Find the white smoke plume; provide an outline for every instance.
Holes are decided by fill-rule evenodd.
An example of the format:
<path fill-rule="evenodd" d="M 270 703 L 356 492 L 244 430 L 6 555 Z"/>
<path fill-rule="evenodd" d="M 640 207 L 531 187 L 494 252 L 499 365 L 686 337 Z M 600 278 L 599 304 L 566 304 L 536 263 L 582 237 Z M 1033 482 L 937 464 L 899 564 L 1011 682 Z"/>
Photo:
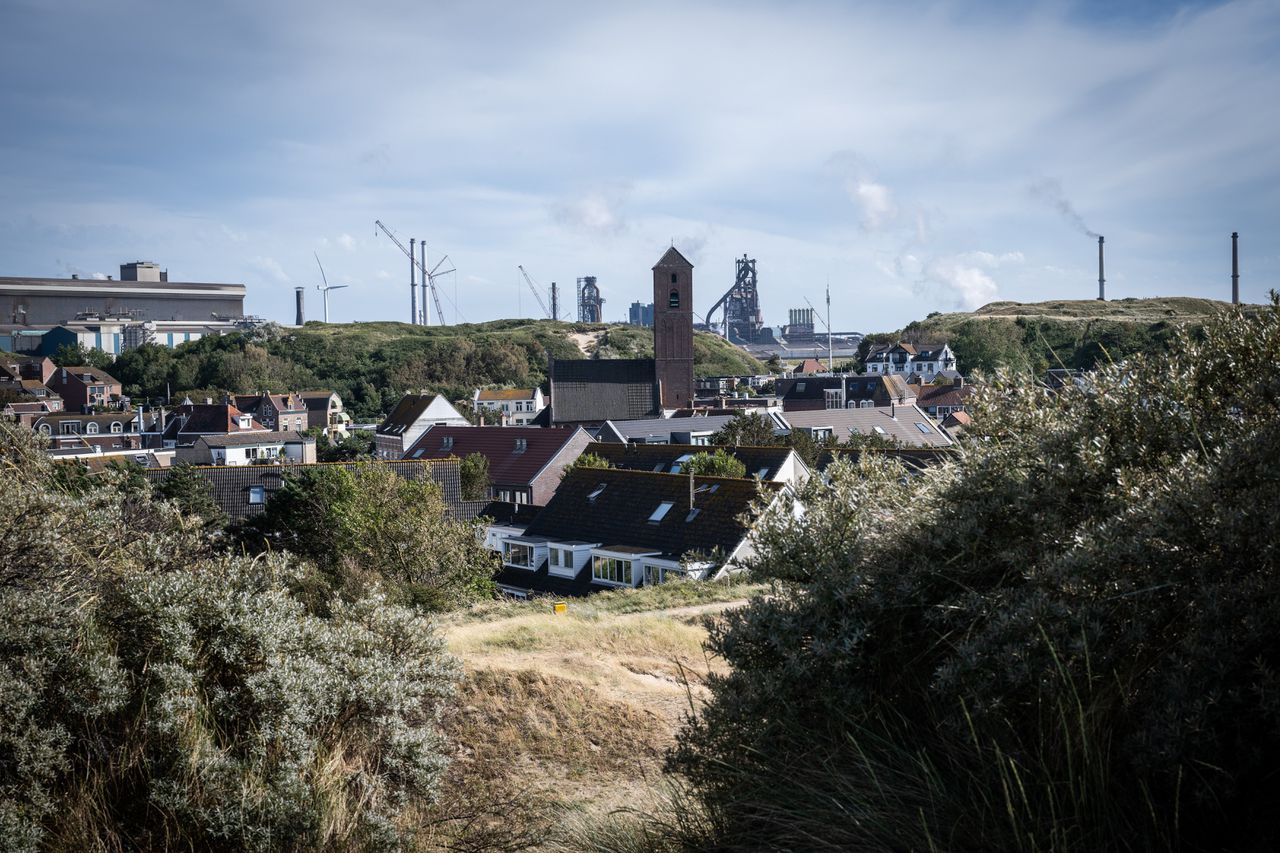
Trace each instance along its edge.
<path fill-rule="evenodd" d="M 1074 228 L 1089 237 L 1095 239 L 1102 236 L 1089 228 L 1082 217 L 1066 197 L 1060 182 L 1055 179 L 1046 177 L 1032 183 L 1027 189 L 1031 196 L 1050 205 Z"/>
<path fill-rule="evenodd" d="M 1019 251 L 998 255 L 983 251 L 972 251 L 932 259 L 925 263 L 921 271 L 921 279 L 917 284 L 919 290 L 941 289 L 941 296 L 957 307 L 967 310 L 972 310 L 994 301 L 998 294 L 998 285 L 988 272 L 1003 265 L 1021 263 L 1025 259 Z"/>

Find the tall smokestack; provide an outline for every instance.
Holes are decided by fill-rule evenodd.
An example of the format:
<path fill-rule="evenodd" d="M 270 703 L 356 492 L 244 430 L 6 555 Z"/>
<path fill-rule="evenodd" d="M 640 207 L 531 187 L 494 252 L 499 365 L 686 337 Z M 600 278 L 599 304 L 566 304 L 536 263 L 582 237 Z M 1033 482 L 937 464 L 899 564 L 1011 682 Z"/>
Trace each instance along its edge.
<path fill-rule="evenodd" d="M 296 318 L 295 325 L 300 327 L 304 325 L 305 321 L 304 301 L 305 287 L 295 287 Z"/>
<path fill-rule="evenodd" d="M 1104 237 L 1099 234 L 1098 241 L 1098 266 L 1099 276 L 1098 280 L 1099 286 L 1099 291 L 1098 300 L 1105 301 L 1104 253 Z"/>
<path fill-rule="evenodd" d="M 420 263 L 422 272 L 421 291 L 421 296 L 423 320 L 424 325 L 430 325 L 430 319 L 431 315 L 428 300 L 428 294 L 429 280 L 427 272 L 427 258 L 425 244 L 425 240 L 420 240 L 419 244 L 421 259 Z M 442 318 L 437 318 L 437 323 L 442 322 Z"/>
<path fill-rule="evenodd" d="M 417 292 L 413 251 L 415 244 L 415 239 L 411 237 L 409 254 L 410 266 L 411 311 L 411 325 L 418 325 Z"/>
<path fill-rule="evenodd" d="M 551 311 L 553 320 L 558 320 L 558 295 L 557 284 L 553 281 L 551 284 L 550 292 L 551 296 Z"/>
<path fill-rule="evenodd" d="M 1233 232 L 1231 236 L 1232 242 L 1232 305 L 1239 305 L 1239 273 L 1238 250 L 1238 232 Z"/>

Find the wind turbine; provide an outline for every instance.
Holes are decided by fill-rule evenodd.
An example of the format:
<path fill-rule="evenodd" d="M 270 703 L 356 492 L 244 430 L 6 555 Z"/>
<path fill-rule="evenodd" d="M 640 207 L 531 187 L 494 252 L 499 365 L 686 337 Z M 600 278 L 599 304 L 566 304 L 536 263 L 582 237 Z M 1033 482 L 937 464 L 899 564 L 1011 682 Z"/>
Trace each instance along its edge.
<path fill-rule="evenodd" d="M 323 267 L 318 257 L 318 253 L 313 253 L 315 256 L 322 275 L 322 280 L 325 282 L 323 286 L 317 284 L 317 289 L 321 291 L 323 295 L 324 323 L 329 323 L 328 308 L 328 291 L 335 289 L 340 289 L 348 287 L 348 285 L 335 285 L 331 286 L 327 284 L 327 278 L 324 272 Z"/>

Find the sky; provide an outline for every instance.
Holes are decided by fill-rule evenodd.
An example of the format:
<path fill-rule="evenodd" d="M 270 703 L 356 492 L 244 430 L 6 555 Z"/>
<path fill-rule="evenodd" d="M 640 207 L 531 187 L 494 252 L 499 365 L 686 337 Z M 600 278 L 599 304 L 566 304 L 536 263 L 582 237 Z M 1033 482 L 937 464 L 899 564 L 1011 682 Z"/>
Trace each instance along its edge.
<path fill-rule="evenodd" d="M 1097 294 L 1097 233 L 1105 235 L 1108 297 L 1230 296 L 1230 233 L 1240 231 L 1242 300 L 1258 303 L 1280 279 L 1280 3 L 933 2 L 530 3 L 120 0 L 0 0 L 0 276 L 116 275 L 122 261 L 156 260 L 178 281 L 240 282 L 248 285 L 247 312 L 292 323 L 295 286 L 306 286 L 309 318 L 320 317 L 318 254 L 329 283 L 350 285 L 329 295 L 333 321 L 409 320 L 408 260 L 373 224 L 378 218 L 402 240 L 426 239 L 430 265 L 449 257 L 437 282 L 448 322 L 542 315 L 516 267 L 521 263 L 543 288 L 558 281 L 567 313 L 576 277 L 597 275 L 607 320 L 624 319 L 632 301 L 652 301 L 651 266 L 673 244 L 695 264 L 695 310 L 702 314 L 733 284 L 735 257 L 756 258 L 765 321 L 780 326 L 791 308 L 822 304 L 828 281 L 836 331 L 889 331 L 933 311 L 967 310 L 995 300 L 1088 299 Z"/>

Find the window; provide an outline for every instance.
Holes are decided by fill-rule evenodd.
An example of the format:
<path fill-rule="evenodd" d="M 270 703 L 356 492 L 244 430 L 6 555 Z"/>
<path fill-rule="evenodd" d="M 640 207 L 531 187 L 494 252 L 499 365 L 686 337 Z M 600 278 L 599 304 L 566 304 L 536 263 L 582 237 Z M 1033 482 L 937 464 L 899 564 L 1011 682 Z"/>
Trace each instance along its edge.
<path fill-rule="evenodd" d="M 588 500 L 593 502 L 595 500 L 601 495 L 608 484 L 599 484 L 587 497 Z"/>
<path fill-rule="evenodd" d="M 662 501 L 653 512 L 647 520 L 651 523 L 657 523 L 662 521 L 674 505 L 673 501 Z"/>
<path fill-rule="evenodd" d="M 121 423 L 117 421 L 113 421 L 110 426 L 110 432 L 114 434 L 118 434 L 123 432 L 123 427 Z"/>
<path fill-rule="evenodd" d="M 453 445 L 453 436 L 446 436 L 442 438 L 441 450 L 447 451 L 452 449 Z"/>
<path fill-rule="evenodd" d="M 873 407 L 873 400 L 864 400 L 859 404 L 860 408 L 869 408 Z"/>
<path fill-rule="evenodd" d="M 61 433 L 65 435 L 72 435 L 80 433 L 80 422 L 65 422 L 62 425 Z"/>
<path fill-rule="evenodd" d="M 671 273 L 671 283 L 673 284 L 677 283 L 677 274 L 675 273 Z"/>
<path fill-rule="evenodd" d="M 504 546 L 504 564 L 524 568 L 533 568 L 534 550 L 531 546 L 519 543 L 506 542 Z"/>
<path fill-rule="evenodd" d="M 260 505 L 265 503 L 265 487 L 261 485 L 249 486 L 248 493 L 248 503 L 251 505 Z"/>
<path fill-rule="evenodd" d="M 562 561 L 562 550 L 557 548 L 549 548 L 549 562 L 551 567 L 562 567 L 565 565 Z"/>
<path fill-rule="evenodd" d="M 633 584 L 632 561 L 613 557 L 593 555 L 593 579 L 614 583 L 629 585 Z"/>
<path fill-rule="evenodd" d="M 923 434 L 929 434 L 931 431 L 929 427 L 925 424 L 920 422 L 916 422 L 915 425 L 918 430 Z"/>
<path fill-rule="evenodd" d="M 99 427 L 98 423 L 94 422 L 89 422 L 86 426 L 86 434 L 95 435 L 99 433 Z"/>
<path fill-rule="evenodd" d="M 680 306 L 680 299 L 678 289 L 672 289 L 669 294 L 669 298 L 668 302 L 669 308 L 678 309 Z"/>
<path fill-rule="evenodd" d="M 874 425 L 873 429 L 877 434 L 882 435 L 887 435 L 886 431 L 879 425 Z"/>
<path fill-rule="evenodd" d="M 39 429 L 40 432 L 45 435 L 51 435 L 51 428 L 49 424 L 40 424 Z"/>
<path fill-rule="evenodd" d="M 699 514 L 702 508 L 695 507 L 695 508 L 690 509 L 686 516 L 686 523 L 692 522 Z"/>
<path fill-rule="evenodd" d="M 802 381 L 796 383 L 795 388 L 796 392 L 804 392 L 806 389 L 806 382 Z"/>
<path fill-rule="evenodd" d="M 522 453 L 526 451 L 527 447 L 527 438 L 517 438 L 515 441 L 515 453 Z"/>

